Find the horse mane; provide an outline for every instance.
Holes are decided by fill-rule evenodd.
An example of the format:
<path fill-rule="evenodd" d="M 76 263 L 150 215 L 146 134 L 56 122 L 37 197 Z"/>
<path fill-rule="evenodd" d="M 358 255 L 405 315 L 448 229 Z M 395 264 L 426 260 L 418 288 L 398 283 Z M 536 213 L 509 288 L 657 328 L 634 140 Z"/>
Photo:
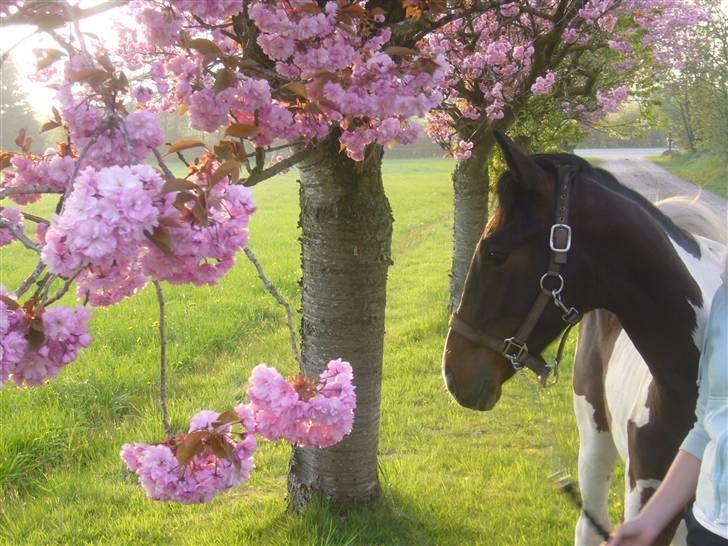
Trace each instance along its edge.
<path fill-rule="evenodd" d="M 608 189 L 632 201 L 658 222 L 670 237 L 686 250 L 695 256 L 700 256 L 699 246 L 691 232 L 690 225 L 699 225 L 710 234 L 709 238 L 721 241 L 725 239 L 724 231 L 720 231 L 720 223 L 710 211 L 699 205 L 687 205 L 687 198 L 664 205 L 665 210 L 661 210 L 642 195 L 623 184 L 609 172 L 603 169 L 594 167 L 582 158 L 571 154 L 560 153 L 534 154 L 532 157 L 539 166 L 553 172 L 559 167 L 568 167 L 572 172 L 576 183 L 582 178 L 588 178 Z M 498 181 L 496 189 L 499 204 L 496 212 L 486 228 L 486 234 L 492 232 L 505 222 L 509 213 L 520 202 L 518 198 L 523 192 L 522 188 L 514 183 L 510 171 L 506 171 Z M 680 222 L 677 223 L 671 218 L 680 214 Z M 692 219 L 692 224 L 688 223 L 688 218 Z"/>

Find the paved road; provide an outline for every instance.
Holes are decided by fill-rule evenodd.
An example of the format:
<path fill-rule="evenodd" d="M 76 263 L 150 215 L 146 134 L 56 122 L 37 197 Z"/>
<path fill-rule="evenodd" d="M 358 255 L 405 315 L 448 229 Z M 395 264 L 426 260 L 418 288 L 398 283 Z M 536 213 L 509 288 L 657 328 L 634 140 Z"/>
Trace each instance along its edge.
<path fill-rule="evenodd" d="M 702 190 L 691 183 L 669 173 L 661 167 L 644 158 L 659 155 L 664 149 L 577 149 L 576 154 L 591 158 L 597 158 L 601 160 L 600 167 L 611 172 L 614 176 L 624 184 L 640 192 L 653 202 L 658 200 L 676 195 L 682 195 L 692 197 L 700 195 L 700 199 L 724 220 L 728 217 L 728 208 L 726 200 L 706 190 Z"/>

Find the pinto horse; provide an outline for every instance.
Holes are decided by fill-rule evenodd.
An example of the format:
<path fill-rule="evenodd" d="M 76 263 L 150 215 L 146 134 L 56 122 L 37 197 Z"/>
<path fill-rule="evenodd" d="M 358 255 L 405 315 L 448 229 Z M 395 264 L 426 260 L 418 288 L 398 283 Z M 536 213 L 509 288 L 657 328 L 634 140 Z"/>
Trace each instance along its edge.
<path fill-rule="evenodd" d="M 612 175 L 568 154 L 527 155 L 503 134 L 496 135 L 509 169 L 498 182 L 498 208 L 474 254 L 459 307 L 452 317 L 443 355 L 443 374 L 448 390 L 462 406 L 482 411 L 492 409 L 500 398 L 502 386 L 521 366 L 529 367 L 544 379 L 551 370 L 539 354 L 584 314 L 599 309 L 585 319 L 580 343 L 574 373 L 574 403 L 580 435 L 579 478 L 585 509 L 608 529 L 607 493 L 617 453 L 626 463 L 625 520 L 635 516 L 660 482 L 695 418 L 697 367 L 712 296 L 719 285 L 725 251 L 724 244 L 686 232 L 642 196 L 620 184 Z M 598 544 L 601 540 L 582 515 L 576 529 L 576 544 Z M 656 544 L 669 544 L 678 523 L 675 519 Z"/>

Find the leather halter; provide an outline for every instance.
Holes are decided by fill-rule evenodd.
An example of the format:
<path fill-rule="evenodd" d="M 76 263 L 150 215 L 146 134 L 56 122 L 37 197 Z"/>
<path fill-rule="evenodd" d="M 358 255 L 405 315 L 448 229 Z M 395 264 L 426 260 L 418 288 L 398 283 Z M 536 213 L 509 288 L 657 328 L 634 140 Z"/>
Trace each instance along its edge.
<path fill-rule="evenodd" d="M 558 367 L 562 358 L 566 340 L 570 331 L 581 319 L 580 313 L 573 307 L 566 307 L 561 298 L 561 293 L 564 287 L 564 280 L 561 274 L 562 267 L 567 263 L 568 253 L 571 247 L 571 228 L 568 222 L 568 208 L 572 177 L 564 168 L 557 168 L 557 198 L 555 222 L 551 227 L 549 237 L 550 256 L 548 268 L 540 280 L 540 293 L 517 332 L 511 337 L 500 339 L 470 325 L 455 312 L 450 318 L 450 328 L 473 343 L 486 347 L 506 357 L 517 371 L 525 366 L 535 372 L 544 386 L 549 375 L 554 371 L 554 384 L 558 379 Z M 561 317 L 566 326 L 563 332 L 554 364 L 547 364 L 540 355 L 530 353 L 526 342 L 540 319 L 550 300 L 563 312 Z M 549 278 L 555 279 L 559 285 L 549 289 L 545 284 Z"/>

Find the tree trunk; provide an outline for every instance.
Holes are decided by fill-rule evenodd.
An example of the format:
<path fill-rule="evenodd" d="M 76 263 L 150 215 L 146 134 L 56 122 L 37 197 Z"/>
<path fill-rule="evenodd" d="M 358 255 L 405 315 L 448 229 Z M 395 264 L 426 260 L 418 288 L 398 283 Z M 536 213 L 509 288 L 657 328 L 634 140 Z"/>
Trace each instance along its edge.
<path fill-rule="evenodd" d="M 306 376 L 315 376 L 323 370 L 329 360 L 340 357 L 352 364 L 357 401 L 353 432 L 337 445 L 324 449 L 294 448 L 288 479 L 289 505 L 292 510 L 300 509 L 315 497 L 331 500 L 338 511 L 365 505 L 377 499 L 381 493 L 377 472 L 377 457 L 387 272 L 391 263 L 390 252 L 393 218 L 383 187 L 381 173 L 382 147 L 374 146 L 369 149 L 367 159 L 360 163 L 353 162 L 340 153 L 338 139 L 330 136 L 300 166 L 300 216 L 302 259 L 302 351 Z"/>
<path fill-rule="evenodd" d="M 469 159 L 459 162 L 452 176 L 454 193 L 453 257 L 450 278 L 450 299 L 449 308 L 451 312 L 456 310 L 461 297 L 467 272 L 475 249 L 483 233 L 487 221 L 489 189 L 488 164 L 493 143 L 489 141 L 476 144 Z"/>

